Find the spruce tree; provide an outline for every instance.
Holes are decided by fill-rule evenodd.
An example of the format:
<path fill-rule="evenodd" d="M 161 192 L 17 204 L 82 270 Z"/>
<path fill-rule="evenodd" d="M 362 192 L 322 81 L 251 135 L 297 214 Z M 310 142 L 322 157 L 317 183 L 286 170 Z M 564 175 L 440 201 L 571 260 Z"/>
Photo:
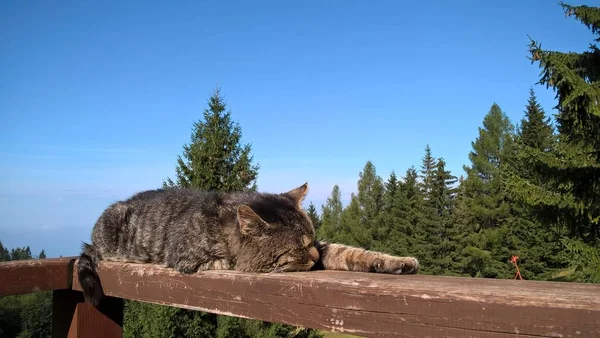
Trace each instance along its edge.
<path fill-rule="evenodd" d="M 509 119 L 495 102 L 483 119 L 483 127 L 479 127 L 479 136 L 472 144 L 473 150 L 468 154 L 472 166 L 464 166 L 467 176 L 465 181 L 466 187 L 466 196 L 474 217 L 476 230 L 498 227 L 503 219 L 509 216 L 509 206 L 505 201 L 502 171 L 504 163 L 510 161 L 514 149 L 513 138 L 513 126 Z"/>
<path fill-rule="evenodd" d="M 312 201 L 311 201 L 306 211 L 313 224 L 316 233 L 318 232 L 321 225 L 321 220 L 317 212 L 317 210 L 315 206 Z"/>
<path fill-rule="evenodd" d="M 436 250 L 440 240 L 439 234 L 441 225 L 432 200 L 432 194 L 435 177 L 435 172 L 436 162 L 432 154 L 430 146 L 426 145 L 425 150 L 425 154 L 422 159 L 421 168 L 419 175 L 420 182 L 418 184 L 423 201 L 419 206 L 418 212 L 420 213 L 419 222 L 415 224 L 415 232 L 412 239 L 417 243 L 415 249 L 415 253 L 419 258 L 423 265 L 422 273 L 431 274 L 439 274 L 440 272 L 434 258 Z"/>
<path fill-rule="evenodd" d="M 1 241 L 0 242 L 0 262 L 3 261 L 7 261 L 11 260 L 11 256 L 9 251 L 8 248 L 4 247 Z"/>
<path fill-rule="evenodd" d="M 532 40 L 529 52 L 533 63 L 537 63 L 541 69 L 541 77 L 538 83 L 554 90 L 558 101 L 556 119 L 558 135 L 558 141 L 554 150 L 549 153 L 532 147 L 524 148 L 520 157 L 524 165 L 535 170 L 538 176 L 544 178 L 543 183 L 532 181 L 514 174 L 509 181 L 513 194 L 520 202 L 526 204 L 535 214 L 540 223 L 549 225 L 556 229 L 566 228 L 567 232 L 563 241 L 573 258 L 573 264 L 581 274 L 581 281 L 597 280 L 600 276 L 597 267 L 578 257 L 577 252 L 600 252 L 600 218 L 600 53 L 595 43 L 591 44 L 588 51 L 578 53 L 544 50 L 538 42 Z M 574 6 L 560 3 L 567 16 L 574 16 L 596 35 L 595 42 L 600 41 L 600 7 Z M 593 271 L 590 273 L 581 273 L 583 271 Z"/>
<path fill-rule="evenodd" d="M 227 111 L 225 102 L 218 87 L 208 101 L 208 107 L 203 114 L 203 120 L 194 123 L 190 144 L 184 145 L 183 157 L 178 157 L 176 171 L 176 181 L 169 179 L 163 182 L 163 187 L 187 187 L 228 192 L 256 190 L 256 179 L 258 175 L 258 165 L 254 165 L 250 144 L 241 144 L 242 134 L 240 126 L 232 121 L 231 113 Z M 291 326 L 273 323 L 264 323 L 259 331 L 252 331 L 258 327 L 252 325 L 248 320 L 235 317 L 223 316 L 184 309 L 168 308 L 158 305 L 127 301 L 125 326 L 126 336 L 215 336 L 220 337 L 224 335 L 245 336 L 260 336 L 263 332 L 275 330 L 290 333 L 296 329 Z"/>
<path fill-rule="evenodd" d="M 520 125 L 517 131 L 517 141 L 525 146 L 534 148 L 543 151 L 550 151 L 554 146 L 555 140 L 554 131 L 550 119 L 550 117 L 546 116 L 545 112 L 538 102 L 533 88 L 530 88 L 528 103 L 525 110 L 525 115 L 521 121 Z"/>
<path fill-rule="evenodd" d="M 539 172 L 534 167 L 530 166 L 528 157 L 531 150 L 549 154 L 554 151 L 556 144 L 556 137 L 550 119 L 537 101 L 534 91 L 530 88 L 530 95 L 526 105 L 525 114 L 517 131 L 515 154 L 515 160 L 506 166 L 507 170 L 505 173 L 508 196 L 507 197 L 510 201 L 513 215 L 506 223 L 512 240 L 507 246 L 509 250 L 506 254 L 517 254 L 520 258 L 519 264 L 523 278 L 528 279 L 548 279 L 555 272 L 566 267 L 565 256 L 558 236 L 562 229 L 553 229 L 544 222 L 540 222 L 526 205 L 520 202 L 518 197 L 519 191 L 514 190 L 515 184 L 526 181 L 530 184 L 547 187 L 548 178 Z"/>
<path fill-rule="evenodd" d="M 341 217 L 343 209 L 341 198 L 341 192 L 339 186 L 335 185 L 330 196 L 322 207 L 321 218 L 321 226 L 316 236 L 321 240 L 331 242 L 334 241 L 339 230 L 341 222 Z"/>
<path fill-rule="evenodd" d="M 357 185 L 357 194 L 351 194 L 351 199 L 349 205 L 343 210 L 339 229 L 336 235 L 336 241 L 346 244 L 359 246 L 366 249 L 371 249 L 374 243 L 380 240 L 377 236 L 380 225 L 383 191 L 383 182 L 376 172 L 376 168 L 371 161 L 367 161 L 363 169 L 359 174 L 359 179 Z"/>
<path fill-rule="evenodd" d="M 472 144 L 473 149 L 469 154 L 471 166 L 464 166 L 467 176 L 463 182 L 464 188 L 463 204 L 461 212 L 463 217 L 456 222 L 457 231 L 468 235 L 462 237 L 460 245 L 463 249 L 461 253 L 461 272 L 472 276 L 491 277 L 504 277 L 511 267 L 507 263 L 510 257 L 505 244 L 507 229 L 504 222 L 511 217 L 511 206 L 507 199 L 504 178 L 507 165 L 514 160 L 514 129 L 512 123 L 498 105 L 494 103 L 484 118 L 483 127 L 479 127 L 479 136 Z"/>
<path fill-rule="evenodd" d="M 432 155 L 431 149 L 428 143 L 425 148 L 425 154 L 422 160 L 421 168 L 419 176 L 421 180 L 420 184 L 421 190 L 425 199 L 428 200 L 430 196 L 429 195 L 431 191 L 433 182 L 435 166 L 436 166 L 435 158 Z"/>
<path fill-rule="evenodd" d="M 11 259 L 9 260 L 28 260 L 33 258 L 31 252 L 30 247 L 28 246 L 26 247 L 19 247 L 11 249 Z"/>
<path fill-rule="evenodd" d="M 45 259 L 46 257 L 45 250 L 44 252 L 43 248 L 38 256 L 39 259 Z"/>
<path fill-rule="evenodd" d="M 411 249 L 412 237 L 412 227 L 408 220 L 408 204 L 405 196 L 403 192 L 402 182 L 399 180 L 394 171 L 392 171 L 384 186 L 384 192 L 382 200 L 381 222 L 376 232 L 376 238 L 381 239 L 374 243 L 373 248 L 375 250 L 386 252 L 397 255 L 404 256 L 412 255 Z"/>
<path fill-rule="evenodd" d="M 183 158 L 178 155 L 176 171 L 176 183 L 169 178 L 162 185 L 167 186 L 194 187 L 208 190 L 231 191 L 256 190 L 256 182 L 259 166 L 253 164 L 253 158 L 250 144 L 241 145 L 242 136 L 241 127 L 232 121 L 231 112 L 226 110 L 226 105 L 218 87 L 208 101 L 208 107 L 203 114 L 203 120 L 194 123 L 191 135 L 191 143 L 183 146 Z"/>
<path fill-rule="evenodd" d="M 402 192 L 407 203 L 407 219 L 413 230 L 413 235 L 416 228 L 421 222 L 422 215 L 421 211 L 423 203 L 423 195 L 419 187 L 418 178 L 418 174 L 414 166 L 408 168 L 404 177 L 404 182 L 401 186 L 402 188 Z"/>

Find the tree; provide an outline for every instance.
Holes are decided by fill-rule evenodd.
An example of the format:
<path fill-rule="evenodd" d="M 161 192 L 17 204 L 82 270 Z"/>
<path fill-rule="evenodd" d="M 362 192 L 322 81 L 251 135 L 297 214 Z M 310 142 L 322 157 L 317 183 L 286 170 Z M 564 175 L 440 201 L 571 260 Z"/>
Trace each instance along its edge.
<path fill-rule="evenodd" d="M 256 182 L 259 166 L 253 164 L 250 144 L 241 145 L 242 134 L 241 127 L 233 123 L 230 112 L 226 110 L 226 105 L 217 87 L 208 101 L 208 107 L 203 114 L 203 120 L 194 122 L 190 144 L 184 145 L 183 158 L 178 155 L 175 182 L 169 178 L 163 182 L 163 187 L 188 187 L 227 192 L 257 190 Z M 125 326 L 128 336 L 221 336 L 225 334 L 232 334 L 236 336 L 260 336 L 261 332 L 247 332 L 249 326 L 246 319 L 218 315 L 183 309 L 172 309 L 157 305 L 128 301 Z M 295 327 L 279 324 L 264 323 L 265 330 L 278 329 L 291 332 Z"/>
<path fill-rule="evenodd" d="M 4 247 L 1 241 L 0 242 L 0 262 L 3 261 L 7 261 L 11 260 L 11 256 L 9 251 L 8 248 Z"/>
<path fill-rule="evenodd" d="M 29 294 L 0 297 L 0 337 L 16 337 L 20 338 L 31 337 L 51 337 L 52 333 L 52 318 L 51 314 L 52 300 L 52 292 L 35 292 Z M 10 251 L 0 242 L 0 261 L 10 260 L 14 257 L 16 260 L 29 259 L 33 259 L 29 246 L 14 248 Z"/>
<path fill-rule="evenodd" d="M 511 205 L 506 197 L 505 172 L 507 167 L 514 158 L 514 127 L 504 112 L 494 103 L 483 119 L 483 126 L 479 128 L 479 136 L 472 144 L 472 150 L 469 154 L 471 166 L 464 166 L 467 175 L 466 179 L 462 182 L 463 188 L 459 213 L 462 217 L 456 220 L 456 230 L 459 234 L 463 234 L 459 246 L 463 248 L 460 254 L 461 267 L 460 272 L 475 276 L 498 278 L 506 275 L 511 267 L 507 264 L 507 260 L 510 256 L 508 251 L 506 220 L 511 217 Z"/>
<path fill-rule="evenodd" d="M 548 151 L 552 149 L 555 143 L 554 130 L 551 124 L 550 118 L 546 116 L 545 112 L 538 102 L 533 88 L 531 88 L 529 93 L 530 93 L 524 116 L 517 131 L 517 141 L 525 146 L 534 148 L 543 151 Z"/>
<path fill-rule="evenodd" d="M 540 223 L 549 224 L 559 229 L 564 226 L 567 230 L 564 240 L 574 252 L 600 252 L 600 113 L 600 51 L 595 44 L 591 44 L 588 51 L 579 53 L 544 50 L 538 42 L 531 40 L 529 51 L 532 63 L 537 63 L 541 69 L 541 77 L 538 83 L 554 90 L 558 101 L 556 118 L 558 135 L 558 141 L 555 150 L 548 152 L 532 147 L 525 147 L 522 152 L 523 165 L 534 169 L 538 175 L 546 178 L 542 184 L 516 175 L 511 176 L 511 189 L 516 198 L 533 212 Z M 582 6 L 574 6 L 560 3 L 567 16 L 574 16 L 596 35 L 595 42 L 600 41 L 600 7 Z M 592 263 L 579 260 L 574 256 L 573 265 L 584 266 Z M 590 281 L 596 277 L 583 276 L 582 281 Z M 589 271 L 598 271 L 596 267 L 589 265 Z"/>
<path fill-rule="evenodd" d="M 226 103 L 220 94 L 220 90 L 218 87 L 208 101 L 208 107 L 203 113 L 205 119 L 194 123 L 190 144 L 184 146 L 183 158 L 178 155 L 176 171 L 176 183 L 169 178 L 162 184 L 166 186 L 194 187 L 208 190 L 231 191 L 256 190 L 256 179 L 258 175 L 259 165 L 252 164 L 253 158 L 250 144 L 241 145 L 242 136 L 241 127 L 233 122 L 231 118 L 231 112 L 226 111 Z"/>
<path fill-rule="evenodd" d="M 381 241 L 377 236 L 380 226 L 383 193 L 384 189 L 382 179 L 376 174 L 376 169 L 371 161 L 367 161 L 363 169 L 359 174 L 359 179 L 357 185 L 357 194 L 351 194 L 350 204 L 343 210 L 340 227 L 336 235 L 335 240 L 345 244 L 359 246 L 366 249 L 371 249 L 374 243 Z"/>
<path fill-rule="evenodd" d="M 316 236 L 321 240 L 326 241 L 335 241 L 336 234 L 339 230 L 341 222 L 341 217 L 343 209 L 341 198 L 341 192 L 338 185 L 334 185 L 331 195 L 327 198 L 326 203 L 322 206 L 321 219 L 321 226 Z"/>
<path fill-rule="evenodd" d="M 307 209 L 307 213 L 312 222 L 315 229 L 315 232 L 318 232 L 321 225 L 321 220 L 318 214 L 315 206 L 311 200 Z"/>
<path fill-rule="evenodd" d="M 38 256 L 39 259 L 45 259 L 46 257 L 45 250 L 44 252 L 43 248 Z"/>
<path fill-rule="evenodd" d="M 376 232 L 376 237 L 381 239 L 374 243 L 374 250 L 382 251 L 401 256 L 407 256 L 412 254 L 410 250 L 412 241 L 411 237 L 413 229 L 408 219 L 408 203 L 403 192 L 403 183 L 397 177 L 393 170 L 384 186 L 384 193 L 382 199 L 381 223 Z"/>
<path fill-rule="evenodd" d="M 422 179 L 420 184 L 421 190 L 425 199 L 429 199 L 429 195 L 431 191 L 432 187 L 432 183 L 434 175 L 435 165 L 436 167 L 435 159 L 432 155 L 431 149 L 428 143 L 425 148 L 425 154 L 422 160 L 421 168 L 419 177 Z"/>
<path fill-rule="evenodd" d="M 514 154 L 515 158 L 506 168 L 506 175 L 507 197 L 511 203 L 512 217 L 507 220 L 507 226 L 510 232 L 510 237 L 515 239 L 509 243 L 510 251 L 505 254 L 516 254 L 520 257 L 519 264 L 522 276 L 527 279 L 549 279 L 552 273 L 565 268 L 566 264 L 564 250 L 559 239 L 559 233 L 563 231 L 562 227 L 553 229 L 545 222 L 540 222 L 528 207 L 519 200 L 519 190 L 514 187 L 525 181 L 539 186 L 548 187 L 548 178 L 529 165 L 528 157 L 532 150 L 549 154 L 553 152 L 556 147 L 556 137 L 549 118 L 537 101 L 534 91 L 530 88 L 530 95 L 526 105 L 525 114 L 517 131 Z"/>
<path fill-rule="evenodd" d="M 502 171 L 504 162 L 509 163 L 513 149 L 513 127 L 509 119 L 495 102 L 483 119 L 483 127 L 479 127 L 479 136 L 472 144 L 473 150 L 468 154 L 472 166 L 464 166 L 467 176 L 465 181 L 466 187 L 466 197 L 474 216 L 476 230 L 498 227 L 503 219 L 509 215 L 509 206 L 505 201 Z"/>
<path fill-rule="evenodd" d="M 11 259 L 9 260 L 28 260 L 33 258 L 31 254 L 31 251 L 29 246 L 25 247 L 21 247 L 13 248 L 11 251 Z"/>

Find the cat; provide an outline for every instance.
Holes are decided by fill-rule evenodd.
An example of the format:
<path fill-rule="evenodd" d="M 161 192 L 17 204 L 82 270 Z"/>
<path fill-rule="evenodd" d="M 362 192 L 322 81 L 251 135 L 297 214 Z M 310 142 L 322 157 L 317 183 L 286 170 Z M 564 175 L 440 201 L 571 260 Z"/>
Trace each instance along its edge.
<path fill-rule="evenodd" d="M 91 233 L 92 244 L 83 243 L 78 263 L 78 279 L 82 287 L 85 301 L 98 306 L 104 295 L 96 269 L 100 260 L 157 264 L 171 268 L 183 274 L 207 270 L 235 270 L 247 272 L 273 273 L 322 269 L 399 274 L 413 274 L 419 271 L 419 261 L 413 257 L 399 257 L 351 246 L 317 241 L 313 224 L 301 205 L 308 191 L 308 182 L 296 188 L 281 194 L 258 192 L 229 192 L 207 191 L 191 188 L 165 188 L 140 192 L 126 200 L 113 203 L 99 217 Z"/>

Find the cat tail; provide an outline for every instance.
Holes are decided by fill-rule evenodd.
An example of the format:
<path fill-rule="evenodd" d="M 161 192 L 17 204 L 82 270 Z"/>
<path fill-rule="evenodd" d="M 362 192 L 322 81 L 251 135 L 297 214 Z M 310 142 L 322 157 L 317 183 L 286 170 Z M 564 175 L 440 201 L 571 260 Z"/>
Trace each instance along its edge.
<path fill-rule="evenodd" d="M 98 274 L 97 273 L 97 265 L 101 258 L 100 254 L 94 246 L 83 242 L 82 250 L 83 249 L 78 262 L 78 279 L 83 291 L 85 301 L 91 303 L 95 306 L 98 306 L 104 295 Z"/>

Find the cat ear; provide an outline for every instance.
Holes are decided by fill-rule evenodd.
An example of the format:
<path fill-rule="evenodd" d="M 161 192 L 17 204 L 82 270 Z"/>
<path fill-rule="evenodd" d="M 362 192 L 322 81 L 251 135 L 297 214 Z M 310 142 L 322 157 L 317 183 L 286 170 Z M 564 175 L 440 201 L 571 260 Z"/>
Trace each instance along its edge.
<path fill-rule="evenodd" d="M 249 206 L 245 205 L 240 205 L 237 210 L 237 219 L 239 224 L 240 230 L 242 234 L 254 237 L 258 237 L 266 235 L 265 230 L 266 230 L 272 227 L 266 222 L 252 210 Z"/>
<path fill-rule="evenodd" d="M 307 194 L 308 190 L 308 184 L 307 182 L 302 185 L 296 188 L 285 193 L 285 195 L 289 196 L 295 201 L 299 208 L 300 206 L 301 208 L 301 204 Z"/>

